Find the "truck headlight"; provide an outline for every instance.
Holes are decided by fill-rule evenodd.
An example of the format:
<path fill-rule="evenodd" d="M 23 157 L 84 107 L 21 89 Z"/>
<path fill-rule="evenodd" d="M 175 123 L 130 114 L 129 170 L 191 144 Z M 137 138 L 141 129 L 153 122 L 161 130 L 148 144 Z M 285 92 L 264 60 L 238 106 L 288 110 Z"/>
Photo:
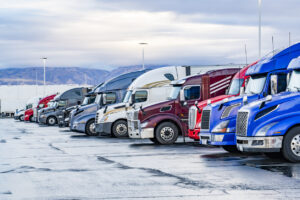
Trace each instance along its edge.
<path fill-rule="evenodd" d="M 267 132 L 274 126 L 279 122 L 274 122 L 272 123 L 271 123 L 267 125 L 266 125 L 260 129 L 259 130 L 256 134 L 255 136 L 266 136 Z"/>
<path fill-rule="evenodd" d="M 46 118 L 46 116 L 45 115 L 41 115 L 41 118 Z"/>
<path fill-rule="evenodd" d="M 145 122 L 141 124 L 141 128 L 145 128 L 148 124 L 148 122 Z"/>
<path fill-rule="evenodd" d="M 230 121 L 228 120 L 226 121 L 224 121 L 218 124 L 212 131 L 214 133 L 223 133 L 228 132 L 227 126 L 228 127 Z"/>

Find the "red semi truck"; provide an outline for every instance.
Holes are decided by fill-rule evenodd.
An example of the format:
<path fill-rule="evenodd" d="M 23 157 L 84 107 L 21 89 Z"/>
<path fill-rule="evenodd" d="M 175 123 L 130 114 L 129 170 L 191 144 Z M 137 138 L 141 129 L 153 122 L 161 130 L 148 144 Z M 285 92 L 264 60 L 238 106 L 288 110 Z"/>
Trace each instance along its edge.
<path fill-rule="evenodd" d="M 212 97 L 224 95 L 233 77 L 241 69 L 237 68 L 214 70 L 197 75 L 188 77 L 171 83 L 173 87 L 170 92 L 169 100 L 151 105 L 144 108 L 140 107 L 139 109 L 133 110 L 127 112 L 128 128 L 130 138 L 149 138 L 152 142 L 160 144 L 171 144 L 175 142 L 179 135 L 186 136 L 188 135 L 188 119 L 189 107 L 193 105 L 198 101 L 202 101 Z M 219 84 L 225 80 L 229 80 L 227 84 Z"/>
<path fill-rule="evenodd" d="M 38 110 L 42 108 L 46 108 L 48 103 L 49 102 L 55 98 L 56 94 L 52 94 L 54 95 L 51 95 L 39 100 L 37 104 L 32 104 L 31 108 L 30 108 L 25 111 L 25 115 L 24 119 L 25 121 L 36 122 L 37 120 L 37 116 Z"/>
<path fill-rule="evenodd" d="M 189 124 L 188 136 L 193 139 L 197 141 L 201 138 L 199 138 L 200 127 L 202 112 L 203 108 L 207 106 L 208 103 L 215 103 L 226 99 L 231 97 L 240 95 L 241 89 L 241 88 L 245 88 L 246 81 L 249 77 L 250 76 L 245 76 L 246 72 L 247 72 L 248 68 L 256 64 L 258 62 L 256 62 L 247 66 L 242 69 L 236 74 L 232 80 L 229 88 L 227 92 L 227 94 L 211 98 L 200 102 L 195 104 L 194 106 L 190 107 L 189 112 L 189 119 L 188 126 Z M 229 81 L 224 80 L 226 81 L 224 81 L 219 84 L 225 84 Z"/>

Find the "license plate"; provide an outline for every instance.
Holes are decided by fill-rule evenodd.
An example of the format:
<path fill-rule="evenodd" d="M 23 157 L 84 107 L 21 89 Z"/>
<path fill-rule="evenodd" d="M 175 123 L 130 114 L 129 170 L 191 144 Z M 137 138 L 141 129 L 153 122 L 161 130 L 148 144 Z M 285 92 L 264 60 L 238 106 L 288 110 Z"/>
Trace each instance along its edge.
<path fill-rule="evenodd" d="M 238 149 L 241 151 L 243 151 L 243 146 L 238 146 Z"/>

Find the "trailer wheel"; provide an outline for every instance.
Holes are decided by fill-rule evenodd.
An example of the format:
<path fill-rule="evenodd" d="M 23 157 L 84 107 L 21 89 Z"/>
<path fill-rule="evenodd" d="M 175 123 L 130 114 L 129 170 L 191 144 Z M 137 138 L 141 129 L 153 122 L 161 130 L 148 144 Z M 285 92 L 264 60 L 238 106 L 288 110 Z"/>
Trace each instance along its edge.
<path fill-rule="evenodd" d="M 179 132 L 177 127 L 174 123 L 168 122 L 162 122 L 157 128 L 155 133 L 155 137 L 158 143 L 161 144 L 174 144 L 178 137 L 178 132 Z"/>
<path fill-rule="evenodd" d="M 95 119 L 93 119 L 87 122 L 89 123 L 86 124 L 85 131 L 86 135 L 91 136 L 97 136 L 100 134 L 96 132 L 95 127 Z"/>
<path fill-rule="evenodd" d="M 20 121 L 24 121 L 24 115 L 20 115 L 19 118 Z"/>
<path fill-rule="evenodd" d="M 282 152 L 285 159 L 286 159 L 291 162 L 300 162 L 300 127 L 296 127 L 292 129 L 285 135 L 283 142 Z"/>
<path fill-rule="evenodd" d="M 51 126 L 55 126 L 53 125 L 57 124 L 57 120 L 56 117 L 52 116 L 51 116 L 49 117 L 48 117 L 46 121 L 47 125 Z"/>
<path fill-rule="evenodd" d="M 118 138 L 121 137 L 128 137 L 128 128 L 127 121 L 125 120 L 120 120 L 116 121 L 113 125 L 112 130 L 112 134 L 113 136 Z"/>
<path fill-rule="evenodd" d="M 226 151 L 230 153 L 239 153 L 240 152 L 235 145 L 225 145 L 227 146 L 222 146 L 222 148 Z"/>

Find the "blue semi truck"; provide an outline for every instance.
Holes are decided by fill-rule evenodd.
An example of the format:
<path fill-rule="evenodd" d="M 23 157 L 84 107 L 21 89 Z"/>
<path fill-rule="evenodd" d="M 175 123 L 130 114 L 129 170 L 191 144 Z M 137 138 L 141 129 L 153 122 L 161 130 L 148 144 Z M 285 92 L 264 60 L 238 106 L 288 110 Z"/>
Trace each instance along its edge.
<path fill-rule="evenodd" d="M 292 162 L 300 162 L 300 57 L 292 60 L 287 69 L 293 70 L 289 76 L 289 83 L 285 92 L 273 96 L 269 96 L 261 100 L 242 107 L 239 111 L 237 117 L 237 126 L 236 130 L 237 138 L 237 146 L 240 151 L 251 152 L 281 152 L 286 159 Z M 274 86 L 273 89 L 276 90 L 276 83 L 280 81 L 274 78 L 272 81 Z"/>
<path fill-rule="evenodd" d="M 209 105 L 203 109 L 201 125 L 200 144 L 221 146 L 228 152 L 237 152 L 236 141 L 236 119 L 238 110 L 244 105 L 273 94 L 285 91 L 287 84 L 288 65 L 292 59 L 298 57 L 300 54 L 300 42 L 273 55 L 264 57 L 255 65 L 249 68 L 246 74 L 250 76 L 247 82 L 247 85 L 244 94 L 238 97 L 234 97 L 229 99 L 226 99 L 221 102 Z M 277 77 L 278 80 L 277 91 L 272 91 L 271 84 L 272 77 Z"/>
<path fill-rule="evenodd" d="M 70 112 L 70 130 L 78 132 L 83 132 L 90 136 L 94 136 L 100 134 L 95 131 L 95 119 L 97 110 L 108 105 L 117 103 L 122 102 L 128 87 L 138 76 L 150 70 L 146 69 L 148 70 L 143 70 L 127 73 L 107 81 L 93 92 L 97 95 L 94 103 L 87 105 L 79 107 Z"/>

